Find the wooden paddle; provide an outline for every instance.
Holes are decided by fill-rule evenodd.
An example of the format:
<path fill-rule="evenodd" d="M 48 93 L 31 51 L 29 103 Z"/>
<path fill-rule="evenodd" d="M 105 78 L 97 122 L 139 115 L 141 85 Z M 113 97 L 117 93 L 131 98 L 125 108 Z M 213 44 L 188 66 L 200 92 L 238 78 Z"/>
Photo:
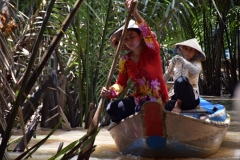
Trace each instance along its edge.
<path fill-rule="evenodd" d="M 175 64 L 171 63 L 168 69 L 167 73 L 164 77 L 164 80 L 166 84 L 168 80 L 170 75 L 174 68 Z"/>
<path fill-rule="evenodd" d="M 131 16 L 137 3 L 138 2 L 132 2 L 131 5 L 130 10 L 126 19 L 120 40 L 118 45 L 117 48 L 115 55 L 114 60 L 111 67 L 106 83 L 106 86 L 104 87 L 109 88 L 110 86 L 111 80 L 115 69 L 117 64 L 120 52 L 123 45 L 123 41 L 125 37 L 128 25 L 131 18 Z M 97 132 L 98 128 L 98 126 L 104 103 L 106 99 L 106 96 L 102 96 L 99 103 L 98 107 L 95 113 L 90 125 L 88 129 L 88 135 L 91 135 Z M 92 147 L 94 143 L 94 139 L 93 142 L 86 147 L 85 151 Z"/>
<path fill-rule="evenodd" d="M 106 86 L 104 87 L 109 88 L 110 86 L 111 80 L 118 61 L 118 59 L 121 49 L 123 45 L 123 41 L 125 37 L 128 25 L 135 6 L 136 4 L 136 2 L 132 2 L 130 10 L 126 19 L 123 31 L 118 45 L 117 48 L 115 55 L 114 60 L 113 62 L 106 82 Z M 106 97 L 104 96 L 103 96 L 100 101 L 98 106 L 97 111 L 96 111 L 92 121 L 88 129 L 88 132 L 92 130 L 92 129 L 96 130 L 98 126 L 104 102 L 105 102 Z"/>

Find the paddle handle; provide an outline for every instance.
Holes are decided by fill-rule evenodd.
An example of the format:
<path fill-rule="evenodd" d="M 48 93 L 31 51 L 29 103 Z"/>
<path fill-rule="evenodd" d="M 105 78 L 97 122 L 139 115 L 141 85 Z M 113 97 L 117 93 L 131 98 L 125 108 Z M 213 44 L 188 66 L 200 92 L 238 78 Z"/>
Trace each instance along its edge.
<path fill-rule="evenodd" d="M 170 76 L 170 75 L 174 68 L 175 64 L 171 63 L 168 68 L 167 73 L 168 74 L 164 75 L 164 79 L 165 83 L 167 82 Z"/>

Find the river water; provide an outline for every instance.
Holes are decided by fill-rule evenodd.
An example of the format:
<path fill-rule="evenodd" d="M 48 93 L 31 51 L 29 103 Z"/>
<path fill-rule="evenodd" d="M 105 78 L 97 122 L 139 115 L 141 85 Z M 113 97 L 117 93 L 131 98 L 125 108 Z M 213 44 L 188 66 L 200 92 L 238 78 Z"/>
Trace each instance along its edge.
<path fill-rule="evenodd" d="M 223 104 L 226 108 L 231 117 L 231 124 L 228 131 L 218 152 L 216 154 L 204 159 L 207 160 L 240 160 L 240 119 L 238 119 L 240 113 L 236 113 L 232 106 L 233 102 L 231 99 L 222 99 L 211 97 L 210 100 L 213 103 L 218 103 Z M 86 134 L 87 129 L 77 128 L 73 129 L 75 130 L 70 131 L 58 130 L 48 139 L 46 143 L 39 148 L 32 156 L 31 160 L 46 160 L 52 156 L 57 152 L 58 147 L 61 142 L 64 142 L 64 147 L 76 140 L 81 138 L 82 136 Z M 93 152 L 90 159 L 93 160 L 139 160 L 152 160 L 154 159 L 145 158 L 130 156 L 131 155 L 124 156 L 120 154 L 111 136 L 105 127 L 100 130 L 100 131 L 96 138 L 95 143 L 97 146 L 95 152 Z M 30 147 L 35 144 L 46 136 L 50 131 L 50 129 L 38 128 L 36 132 L 36 138 L 32 138 L 29 144 L 29 148 Z M 9 155 L 11 159 L 14 159 L 22 153 L 17 153 L 11 152 L 17 144 L 9 145 Z M 13 139 L 19 137 L 21 133 L 20 131 L 15 131 L 11 137 Z M 198 158 L 178 158 L 174 160 L 201 160 Z M 71 159 L 76 159 L 75 157 Z"/>

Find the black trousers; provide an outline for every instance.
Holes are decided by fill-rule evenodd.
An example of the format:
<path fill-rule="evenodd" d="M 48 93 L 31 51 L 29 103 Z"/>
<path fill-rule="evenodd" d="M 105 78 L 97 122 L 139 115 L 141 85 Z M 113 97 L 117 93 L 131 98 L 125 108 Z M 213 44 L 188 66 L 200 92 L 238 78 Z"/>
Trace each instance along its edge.
<path fill-rule="evenodd" d="M 182 104 L 181 109 L 184 110 L 188 110 L 196 108 L 197 106 L 200 102 L 199 97 L 196 101 L 195 99 L 195 95 L 193 91 L 192 85 L 189 82 L 188 78 L 184 76 L 181 76 L 175 80 L 174 85 L 174 90 L 175 94 L 172 96 L 170 101 L 165 105 L 165 109 L 171 112 L 174 107 L 177 100 L 178 99 L 182 100 Z"/>
<path fill-rule="evenodd" d="M 132 96 L 130 96 L 123 99 L 116 100 L 111 102 L 107 105 L 106 111 L 110 117 L 112 121 L 113 122 L 117 122 L 121 121 L 121 120 L 126 118 L 135 113 L 140 111 L 142 106 L 145 102 L 150 100 L 148 96 L 147 97 L 147 98 L 141 101 L 140 101 L 138 105 L 135 104 L 134 99 Z"/>
<path fill-rule="evenodd" d="M 135 113 L 135 108 L 136 104 L 135 106 L 134 98 L 130 96 L 128 97 L 123 99 L 117 100 L 110 102 L 107 106 L 106 111 L 109 115 L 113 123 L 114 122 L 118 122 L 127 117 Z"/>

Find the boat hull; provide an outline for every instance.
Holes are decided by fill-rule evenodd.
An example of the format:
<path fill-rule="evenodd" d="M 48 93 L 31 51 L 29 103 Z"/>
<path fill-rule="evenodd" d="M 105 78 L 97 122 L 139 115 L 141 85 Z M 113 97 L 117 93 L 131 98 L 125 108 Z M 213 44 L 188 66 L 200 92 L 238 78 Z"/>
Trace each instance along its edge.
<path fill-rule="evenodd" d="M 127 118 L 122 121 L 117 125 L 109 129 L 109 131 L 121 153 L 125 155 L 128 154 L 144 157 L 159 158 L 186 158 L 190 157 L 203 158 L 207 157 L 217 152 L 226 134 L 229 125 L 222 125 L 214 124 L 198 119 L 169 112 L 162 109 L 158 103 L 154 102 L 148 102 L 143 105 L 142 110 L 138 113 Z"/>

